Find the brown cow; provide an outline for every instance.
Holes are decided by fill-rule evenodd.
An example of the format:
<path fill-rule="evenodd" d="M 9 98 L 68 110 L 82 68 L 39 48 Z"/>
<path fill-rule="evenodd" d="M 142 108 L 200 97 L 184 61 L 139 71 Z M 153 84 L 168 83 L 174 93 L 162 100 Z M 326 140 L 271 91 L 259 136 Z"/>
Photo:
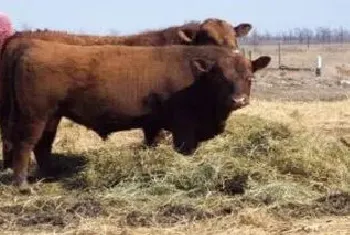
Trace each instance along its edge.
<path fill-rule="evenodd" d="M 55 41 L 73 45 L 91 46 L 94 45 L 116 45 L 139 46 L 155 46 L 178 45 L 216 45 L 229 47 L 236 50 L 238 47 L 237 38 L 246 36 L 252 28 L 251 24 L 243 23 L 234 27 L 224 20 L 213 18 L 209 18 L 200 23 L 190 23 L 179 26 L 175 26 L 160 30 L 146 31 L 142 33 L 128 36 L 95 36 L 70 34 L 63 31 L 41 30 L 39 29 L 35 31 L 21 31 L 15 32 L 22 36 L 27 37 L 50 41 Z"/>
<path fill-rule="evenodd" d="M 16 35 L 21 37 L 42 39 L 48 41 L 55 41 L 73 45 L 82 45 L 86 46 L 99 45 L 117 45 L 140 46 L 160 46 L 181 44 L 188 45 L 216 45 L 228 47 L 234 49 L 238 49 L 237 40 L 238 37 L 242 37 L 247 35 L 251 28 L 250 24 L 243 23 L 234 27 L 225 21 L 219 19 L 211 18 L 205 20 L 201 23 L 193 23 L 177 26 L 155 31 L 147 31 L 143 33 L 129 36 L 116 37 L 114 36 L 94 36 L 69 34 L 61 31 L 42 30 L 32 31 L 25 31 L 17 32 Z M 57 128 L 60 121 L 59 117 L 51 119 L 44 132 L 42 140 L 40 140 L 34 152 L 38 166 L 43 165 L 40 156 L 50 155 L 54 138 L 56 134 Z M 4 125 L 6 126 L 6 112 L 1 112 L 1 123 L 2 139 L 4 143 L 7 143 Z M 148 146 L 155 145 L 155 136 L 148 134 L 144 132 L 145 139 L 144 141 Z M 1 96 L 0 102 L 4 102 L 7 96 L 7 91 L 0 88 Z M 4 162 L 4 168 L 10 167 L 10 163 Z M 7 144 L 3 150 L 3 155 L 6 154 Z M 5 107 L 2 109 L 6 110 L 9 109 Z M 1 105 L 6 106 L 6 102 Z"/>
<path fill-rule="evenodd" d="M 13 146 L 8 156 L 13 160 L 14 180 L 17 185 L 26 185 L 26 180 L 30 155 L 42 137 L 44 130 L 52 118 L 66 117 L 93 130 L 105 139 L 112 132 L 147 126 L 159 120 L 155 117 L 159 113 L 162 126 L 173 132 L 175 149 L 184 154 L 191 154 L 201 140 L 209 138 L 219 130 L 231 110 L 247 105 L 249 101 L 250 80 L 256 70 L 266 67 L 271 57 L 263 57 L 251 62 L 247 60 L 241 55 L 233 53 L 231 49 L 214 46 L 177 46 L 155 47 L 99 46 L 82 47 L 18 37 L 13 37 L 7 44 L 3 52 L 1 77 L 7 81 L 6 85 L 9 90 L 10 110 L 8 137 Z M 209 127 L 208 132 L 202 130 L 202 126 L 195 123 L 199 116 L 203 120 L 208 114 L 210 118 L 204 122 Z M 160 102 L 160 108 L 149 98 L 155 95 Z M 223 115 L 218 111 L 211 115 L 212 108 L 223 109 Z M 47 156 L 40 156 L 43 160 Z M 48 167 L 48 162 L 44 165 Z"/>

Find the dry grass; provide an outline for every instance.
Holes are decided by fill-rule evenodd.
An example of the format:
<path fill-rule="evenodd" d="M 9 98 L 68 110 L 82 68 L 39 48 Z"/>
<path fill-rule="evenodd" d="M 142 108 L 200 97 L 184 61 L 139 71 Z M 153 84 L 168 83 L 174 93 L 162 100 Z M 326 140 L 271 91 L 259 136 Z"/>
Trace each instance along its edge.
<path fill-rule="evenodd" d="M 53 160 L 63 173 L 56 179 L 45 182 L 38 181 L 34 183 L 36 194 L 31 196 L 21 195 L 8 184 L 11 174 L 7 172 L 1 173 L 0 197 L 0 228 L 5 232 L 13 231 L 36 234 L 54 232 L 69 234 L 228 234 L 236 233 L 249 234 L 279 234 L 283 231 L 296 232 L 295 224 L 301 219 L 309 218 L 315 220 L 324 216 L 350 216 L 350 196 L 348 195 L 350 182 L 350 149 L 341 142 L 340 138 L 350 134 L 350 100 L 335 102 L 314 102 L 310 103 L 294 102 L 275 102 L 253 101 L 249 107 L 236 113 L 230 117 L 225 133 L 201 145 L 193 157 L 185 157 L 175 153 L 167 140 L 155 149 L 144 149 L 140 145 L 142 135 L 138 130 L 114 134 L 105 142 L 92 132 L 65 120 L 61 123 L 54 150 L 55 154 Z"/>

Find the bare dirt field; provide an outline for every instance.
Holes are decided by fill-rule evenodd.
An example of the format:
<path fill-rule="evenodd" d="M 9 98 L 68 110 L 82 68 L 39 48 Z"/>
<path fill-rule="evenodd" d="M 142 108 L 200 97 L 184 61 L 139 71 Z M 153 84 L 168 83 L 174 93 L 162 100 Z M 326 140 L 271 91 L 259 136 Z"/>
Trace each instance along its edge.
<path fill-rule="evenodd" d="M 348 99 L 350 92 L 350 45 L 317 45 L 311 46 L 308 50 L 307 46 L 281 45 L 281 65 L 296 68 L 310 68 L 314 70 L 310 71 L 296 71 L 276 70 L 278 67 L 278 45 L 271 46 L 243 47 L 247 50 L 251 50 L 253 58 L 263 55 L 267 55 L 272 56 L 272 61 L 269 68 L 260 72 L 253 89 L 254 97 L 258 99 L 272 100 L 303 101 L 311 101 L 320 100 L 327 101 Z M 317 55 L 322 56 L 323 68 L 321 77 L 316 77 L 314 72 L 317 62 Z"/>
<path fill-rule="evenodd" d="M 277 68 L 277 46 L 262 46 L 253 51 L 253 58 L 262 55 L 271 55 L 273 59 L 270 69 L 258 72 L 252 93 L 253 100 L 249 106 L 231 115 L 224 134 L 202 144 L 192 157 L 185 157 L 173 152 L 169 138 L 154 150 L 141 147 L 142 134 L 138 129 L 114 134 L 106 141 L 102 141 L 96 134 L 67 120 L 60 124 L 58 135 L 55 141 L 53 160 L 60 174 L 54 179 L 40 179 L 33 163 L 32 184 L 35 190 L 34 195 L 22 195 L 10 185 L 11 171 L 0 172 L 0 234 L 119 234 L 123 235 L 144 234 L 292 234 L 350 234 L 350 98 L 350 88 L 345 81 L 350 80 L 350 46 L 311 46 L 310 50 L 303 46 L 282 47 L 282 64 L 293 67 L 314 67 L 316 56 L 322 55 L 325 68 L 321 77 L 315 79 L 314 72 L 280 71 L 272 68 Z"/>

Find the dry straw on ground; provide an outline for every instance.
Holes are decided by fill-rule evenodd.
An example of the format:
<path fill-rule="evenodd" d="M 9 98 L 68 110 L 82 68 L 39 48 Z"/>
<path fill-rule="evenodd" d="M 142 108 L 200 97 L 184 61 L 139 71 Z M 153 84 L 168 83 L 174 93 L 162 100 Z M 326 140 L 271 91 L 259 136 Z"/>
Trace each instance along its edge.
<path fill-rule="evenodd" d="M 88 234 L 226 234 L 233 232 L 240 232 L 244 234 L 269 234 L 286 230 L 295 231 L 294 223 L 302 223 L 300 219 L 314 219 L 326 216 L 350 216 L 349 183 L 350 149 L 339 140 L 350 133 L 349 128 L 350 101 L 306 103 L 273 102 L 254 101 L 249 107 L 236 113 L 230 117 L 225 133 L 201 145 L 193 157 L 185 157 L 174 153 L 168 140 L 155 149 L 146 149 L 140 146 L 141 135 L 139 130 L 115 134 L 105 143 L 92 132 L 85 129 L 66 120 L 61 123 L 55 146 L 54 162 L 62 174 L 56 179 L 45 182 L 38 181 L 34 183 L 37 194 L 29 197 L 20 195 L 6 184 L 0 186 L 0 227 L 3 231 L 40 232 L 54 232 Z M 1 180 L 4 184 L 9 181 L 10 173 L 2 173 Z"/>

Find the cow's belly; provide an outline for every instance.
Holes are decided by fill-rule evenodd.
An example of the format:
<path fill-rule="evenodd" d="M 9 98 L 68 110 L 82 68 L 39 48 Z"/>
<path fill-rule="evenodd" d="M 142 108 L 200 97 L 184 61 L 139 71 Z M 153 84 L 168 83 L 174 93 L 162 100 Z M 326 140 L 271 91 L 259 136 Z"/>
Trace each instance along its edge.
<path fill-rule="evenodd" d="M 91 114 L 92 113 L 77 113 L 72 110 L 65 110 L 60 112 L 62 116 L 64 116 L 73 121 L 77 123 L 85 126 L 90 129 L 94 131 L 103 138 L 107 137 L 110 134 L 114 132 L 129 130 L 133 128 L 137 128 L 142 127 L 145 119 L 146 119 L 146 115 L 136 116 L 130 116 L 124 115 L 119 112 L 105 111 L 104 112 Z"/>

